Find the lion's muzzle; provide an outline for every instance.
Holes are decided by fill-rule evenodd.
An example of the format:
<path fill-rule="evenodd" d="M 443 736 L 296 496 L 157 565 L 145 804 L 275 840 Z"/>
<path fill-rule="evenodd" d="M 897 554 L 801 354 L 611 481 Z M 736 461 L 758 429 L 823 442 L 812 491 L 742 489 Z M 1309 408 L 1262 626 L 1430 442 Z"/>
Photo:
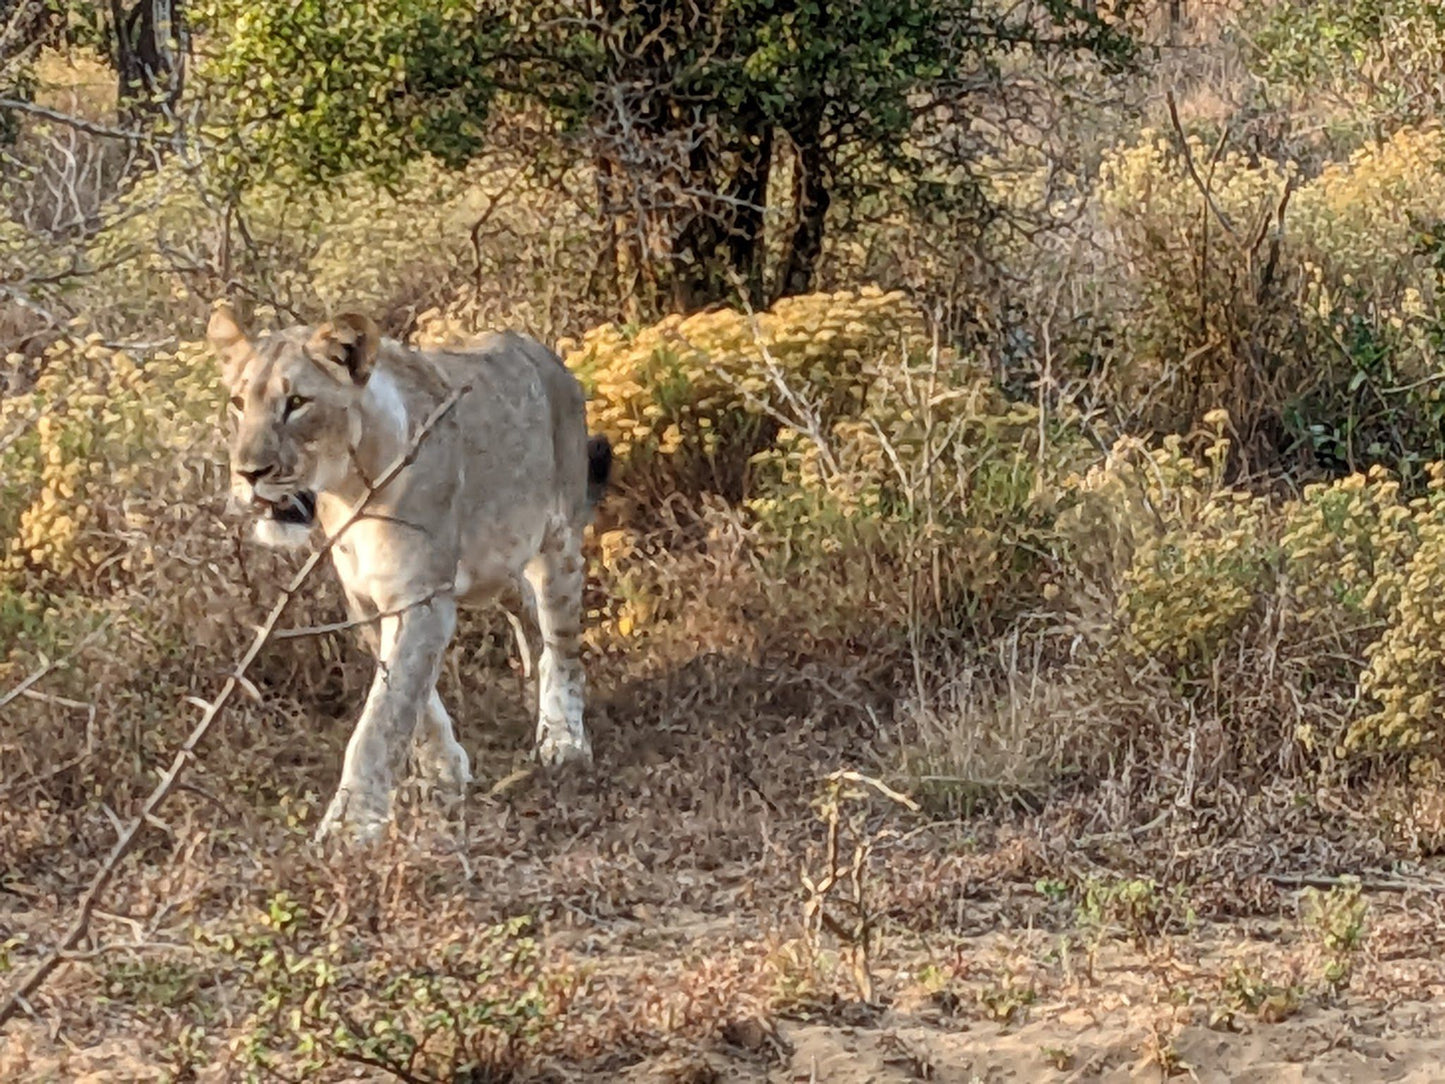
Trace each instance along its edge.
<path fill-rule="evenodd" d="M 317 504 L 316 495 L 309 490 L 303 489 L 291 491 L 281 490 L 263 483 L 256 485 L 244 481 L 234 484 L 232 494 L 235 507 L 246 510 L 264 519 L 273 521 L 279 524 L 309 527 L 314 522 Z"/>

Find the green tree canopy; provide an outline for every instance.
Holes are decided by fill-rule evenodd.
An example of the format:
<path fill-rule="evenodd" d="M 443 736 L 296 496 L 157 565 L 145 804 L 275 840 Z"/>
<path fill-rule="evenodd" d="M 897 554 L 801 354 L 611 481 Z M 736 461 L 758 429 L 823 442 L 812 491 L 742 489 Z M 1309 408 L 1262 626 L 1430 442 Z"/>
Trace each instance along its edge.
<path fill-rule="evenodd" d="M 969 125 L 968 104 L 1018 49 L 1093 54 L 1112 66 L 1131 62 L 1134 43 L 1086 4 L 1039 0 L 1003 5 L 963 0 L 331 0 L 213 0 L 206 19 L 215 41 L 206 77 L 219 97 L 211 118 L 230 144 L 235 168 L 316 182 L 359 169 L 386 178 L 421 154 L 458 166 L 484 149 L 498 103 L 542 109 L 552 125 L 596 165 L 604 211 L 617 219 L 618 262 L 663 269 L 648 281 L 656 307 L 694 308 L 726 296 L 739 275 L 755 300 L 810 288 L 830 205 L 924 171 L 926 134 Z M 771 229 L 780 254 L 770 287 L 763 282 L 765 241 Z M 791 183 L 778 184 L 771 173 L 781 154 L 789 162 Z"/>

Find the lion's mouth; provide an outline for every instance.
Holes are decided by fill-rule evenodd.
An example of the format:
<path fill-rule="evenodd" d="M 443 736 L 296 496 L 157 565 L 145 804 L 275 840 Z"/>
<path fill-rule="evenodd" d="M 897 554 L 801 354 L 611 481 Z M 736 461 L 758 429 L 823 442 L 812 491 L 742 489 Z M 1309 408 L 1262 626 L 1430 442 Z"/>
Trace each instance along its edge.
<path fill-rule="evenodd" d="M 266 517 L 278 523 L 291 525 L 310 526 L 314 521 L 316 506 L 316 496 L 310 492 L 304 490 L 288 494 L 275 500 L 256 497 L 257 502 Z"/>

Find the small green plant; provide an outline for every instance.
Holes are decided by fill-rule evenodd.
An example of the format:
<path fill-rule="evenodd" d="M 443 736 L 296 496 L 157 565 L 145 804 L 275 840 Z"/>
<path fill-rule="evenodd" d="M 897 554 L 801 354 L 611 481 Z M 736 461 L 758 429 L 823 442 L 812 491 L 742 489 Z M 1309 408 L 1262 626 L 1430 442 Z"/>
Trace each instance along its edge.
<path fill-rule="evenodd" d="M 993 984 L 978 992 L 978 1004 L 989 1019 L 1003 1025 L 1011 1024 L 1020 1019 L 1024 1011 L 1036 1001 L 1037 993 L 1032 985 L 1019 985 L 1011 974 L 998 984 Z"/>
<path fill-rule="evenodd" d="M 1364 941 L 1367 931 L 1368 902 L 1363 898 L 1361 887 L 1357 881 L 1347 881 L 1324 892 L 1312 888 L 1306 889 L 1304 897 L 1303 922 L 1318 940 L 1324 958 L 1322 978 L 1331 990 L 1337 992 L 1347 985 L 1353 970 L 1354 960 Z"/>
<path fill-rule="evenodd" d="M 1082 901 L 1077 910 L 1077 919 L 1082 926 L 1094 932 L 1096 944 L 1111 934 L 1123 934 L 1140 950 L 1147 947 L 1151 940 L 1174 925 L 1192 926 L 1196 916 L 1181 885 L 1163 892 L 1153 879 L 1100 879 L 1086 881 Z"/>
<path fill-rule="evenodd" d="M 24 938 L 16 936 L 0 940 L 0 975 L 6 974 L 14 969 L 14 953 L 24 942 Z"/>
<path fill-rule="evenodd" d="M 255 996 L 253 1010 L 235 1046 L 249 1078 L 303 1078 L 348 1065 L 372 1067 L 405 1081 L 466 1081 L 476 1084 L 506 1080 L 522 1068 L 530 1051 L 557 1025 L 570 990 L 566 980 L 543 976 L 534 942 L 526 936 L 529 920 L 521 918 L 468 934 L 467 939 L 430 948 L 425 962 L 377 958 L 347 936 L 344 927 L 328 925 L 284 892 L 271 897 L 254 930 L 208 938 L 212 946 L 236 962 Z"/>
<path fill-rule="evenodd" d="M 1040 878 L 1035 883 L 1035 890 L 1040 894 L 1052 902 L 1058 902 L 1067 898 L 1069 893 L 1068 885 L 1064 881 L 1054 878 Z"/>
<path fill-rule="evenodd" d="M 1190 927 L 1196 916 L 1181 885 L 1165 893 L 1152 879 L 1122 879 L 1094 878 L 1084 883 L 1081 902 L 1076 906 L 1076 921 L 1084 929 L 1085 968 L 1087 977 L 1092 981 L 1098 952 L 1107 938 L 1120 936 L 1127 937 L 1137 950 L 1146 951 L 1157 936 L 1176 926 Z"/>
<path fill-rule="evenodd" d="M 1236 963 L 1222 984 L 1220 1001 L 1210 1012 L 1208 1023 L 1210 1027 L 1222 1030 L 1233 1030 L 1237 1015 L 1247 1013 L 1262 1022 L 1273 1023 L 1286 1019 L 1298 1011 L 1303 991 L 1296 985 L 1281 985 L 1270 980 L 1258 970 Z"/>
<path fill-rule="evenodd" d="M 115 1003 L 128 1004 L 144 1004 L 162 1008 L 172 1008 L 188 1003 L 200 989 L 202 976 L 195 966 L 183 960 L 128 960 L 114 962 L 105 971 L 103 977 L 104 998 Z"/>
<path fill-rule="evenodd" d="M 182 1024 L 163 1046 L 162 1053 L 168 1064 L 162 1077 L 166 1084 L 179 1084 L 197 1079 L 198 1070 L 210 1063 L 211 1057 L 205 1028 L 192 1024 Z"/>
<path fill-rule="evenodd" d="M 1047 1063 L 1057 1071 L 1064 1072 L 1073 1068 L 1075 1063 L 1074 1054 L 1066 1048 L 1053 1046 L 1042 1046 L 1039 1051 Z"/>

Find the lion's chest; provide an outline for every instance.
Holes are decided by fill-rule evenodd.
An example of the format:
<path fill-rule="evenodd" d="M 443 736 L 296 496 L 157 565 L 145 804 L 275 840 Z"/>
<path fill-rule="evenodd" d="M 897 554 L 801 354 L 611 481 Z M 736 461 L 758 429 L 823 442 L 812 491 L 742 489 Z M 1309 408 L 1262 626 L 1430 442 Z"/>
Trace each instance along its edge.
<path fill-rule="evenodd" d="M 352 599 L 375 612 L 388 613 L 439 593 L 451 593 L 455 567 L 424 539 L 412 541 L 401 536 L 404 528 L 388 527 L 373 528 L 364 521 L 353 525 L 331 550 L 333 565 L 343 586 Z"/>

